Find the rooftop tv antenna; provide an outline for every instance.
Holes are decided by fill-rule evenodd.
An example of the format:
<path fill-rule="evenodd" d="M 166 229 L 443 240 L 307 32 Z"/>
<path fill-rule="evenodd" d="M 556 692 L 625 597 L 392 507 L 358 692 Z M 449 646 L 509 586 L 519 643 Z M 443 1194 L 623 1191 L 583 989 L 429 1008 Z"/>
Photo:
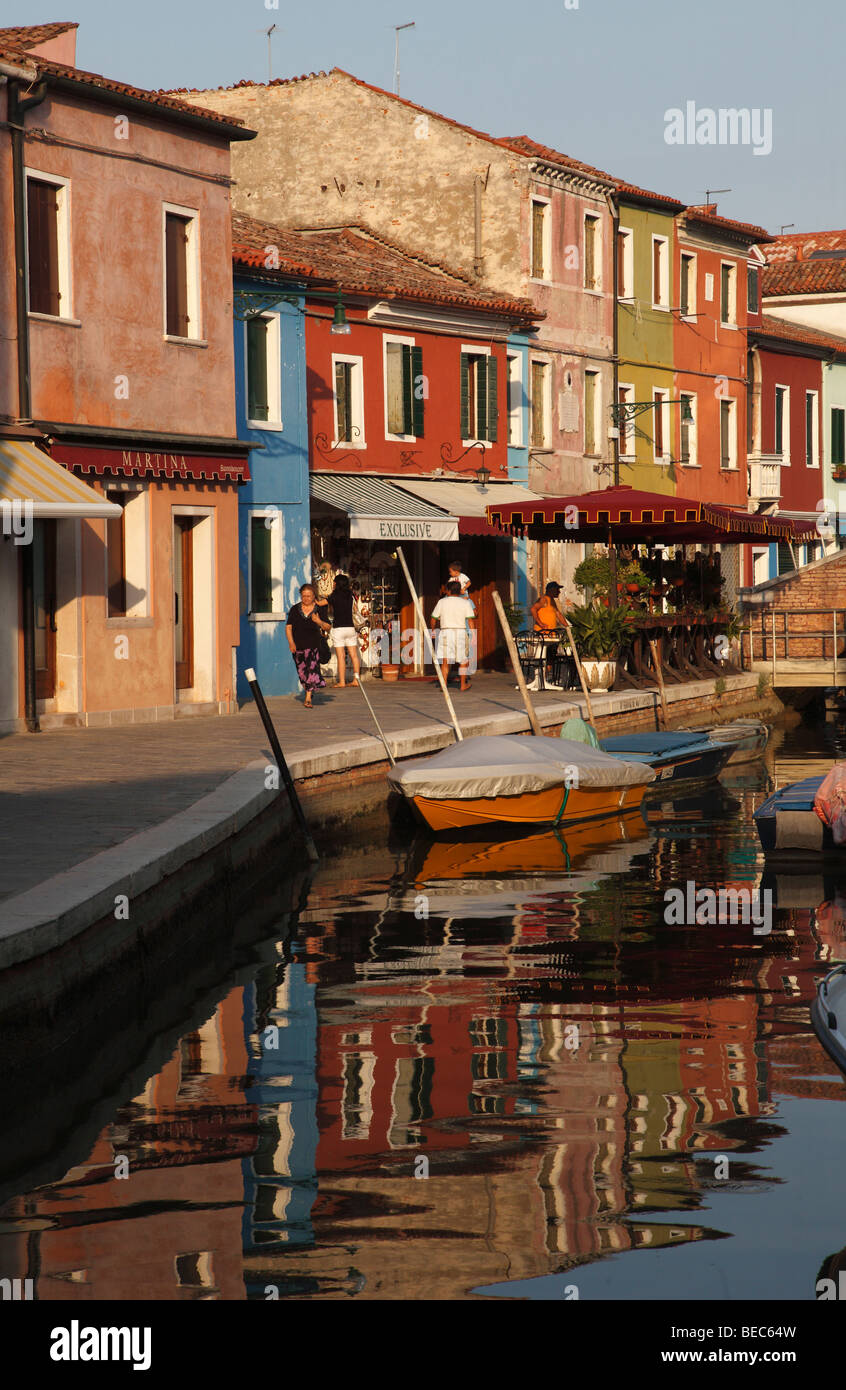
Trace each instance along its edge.
<path fill-rule="evenodd" d="M 261 31 L 266 33 L 268 45 L 268 82 L 272 82 L 272 35 L 277 28 L 276 22 L 265 31 Z"/>
<path fill-rule="evenodd" d="M 402 25 L 394 26 L 395 30 L 395 61 L 394 90 L 396 95 L 400 95 L 400 84 L 399 33 L 403 30 L 416 26 L 416 22 L 413 21 Z"/>
<path fill-rule="evenodd" d="M 706 206 L 710 204 L 712 194 L 717 194 L 728 193 L 734 191 L 730 188 L 725 188 L 721 189 L 706 189 L 705 194 Z"/>
<path fill-rule="evenodd" d="M 787 231 L 792 228 L 795 228 L 796 224 L 792 223 L 790 224 L 785 224 L 781 225 L 779 235 L 783 235 Z"/>

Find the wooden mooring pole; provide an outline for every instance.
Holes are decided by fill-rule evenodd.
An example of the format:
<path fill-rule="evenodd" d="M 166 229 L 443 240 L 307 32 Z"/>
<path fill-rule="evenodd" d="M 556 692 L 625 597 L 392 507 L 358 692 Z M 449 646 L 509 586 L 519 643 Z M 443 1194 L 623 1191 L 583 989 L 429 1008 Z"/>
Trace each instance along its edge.
<path fill-rule="evenodd" d="M 303 835 L 308 856 L 311 863 L 318 863 L 319 854 L 309 829 L 298 794 L 289 770 L 254 670 L 250 668 L 245 670 L 245 676 L 248 683 L 274 755 L 278 769 L 282 776 L 292 809 Z"/>

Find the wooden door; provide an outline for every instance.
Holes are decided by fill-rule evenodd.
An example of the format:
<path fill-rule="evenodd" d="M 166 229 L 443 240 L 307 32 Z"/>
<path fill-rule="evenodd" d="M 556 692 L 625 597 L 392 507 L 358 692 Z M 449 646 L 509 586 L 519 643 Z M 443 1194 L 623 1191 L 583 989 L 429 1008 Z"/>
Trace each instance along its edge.
<path fill-rule="evenodd" d="M 33 540 L 36 696 L 40 700 L 54 699 L 56 688 L 56 525 L 54 521 L 35 521 Z"/>
<path fill-rule="evenodd" d="M 501 668 L 504 640 L 492 599 L 493 590 L 497 589 L 504 603 L 510 600 L 510 542 L 474 536 L 471 540 L 467 572 L 470 576 L 472 585 L 471 594 L 477 608 L 477 665 L 483 669 Z"/>
<path fill-rule="evenodd" d="M 193 664 L 193 631 L 194 625 L 193 602 L 193 535 L 194 517 L 174 517 L 174 609 L 176 690 L 191 689 L 194 683 Z"/>

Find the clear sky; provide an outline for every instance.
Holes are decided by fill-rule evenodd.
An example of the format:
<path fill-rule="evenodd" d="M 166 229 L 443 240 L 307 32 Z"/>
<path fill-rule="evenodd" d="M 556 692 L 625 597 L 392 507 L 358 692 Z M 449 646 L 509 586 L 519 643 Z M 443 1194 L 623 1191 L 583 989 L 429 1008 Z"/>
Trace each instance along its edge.
<path fill-rule="evenodd" d="M 0 0 L 0 25 L 78 20 L 78 65 L 145 87 L 214 86 L 267 77 L 267 27 L 274 23 L 273 76 L 285 77 L 338 66 L 389 90 L 393 85 L 394 25 L 416 21 L 401 37 L 401 95 L 494 135 L 525 134 L 626 179 L 689 203 L 704 201 L 706 188 L 733 190 L 716 196 L 721 213 L 774 230 L 793 222 L 797 231 L 846 227 L 846 165 L 842 100 L 846 39 L 846 0 L 531 0 L 312 0 L 311 4 L 269 0 L 102 0 Z M 730 143 L 667 144 L 665 113 L 675 107 L 686 114 L 690 102 L 698 113 L 736 107 L 759 113 L 756 143 Z M 701 135 L 708 136 L 708 116 L 697 118 Z"/>

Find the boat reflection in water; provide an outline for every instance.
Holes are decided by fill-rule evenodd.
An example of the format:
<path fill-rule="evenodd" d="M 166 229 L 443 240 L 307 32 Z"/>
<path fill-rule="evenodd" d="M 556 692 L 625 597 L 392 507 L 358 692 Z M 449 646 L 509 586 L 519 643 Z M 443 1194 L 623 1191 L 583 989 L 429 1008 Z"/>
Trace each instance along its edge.
<path fill-rule="evenodd" d="M 0 1247 L 9 1274 L 34 1274 L 39 1298 L 144 1297 L 466 1298 L 489 1292 L 520 1296 L 578 1285 L 583 1297 L 812 1297 L 819 1266 L 836 1242 L 819 1236 L 821 1216 L 839 1196 L 839 1166 L 807 1163 L 804 1179 L 780 1182 L 795 1133 L 823 1150 L 833 1126 L 825 1109 L 846 1094 L 810 1027 L 807 1010 L 832 945 L 824 915 L 777 900 L 767 936 L 742 923 L 668 925 L 663 894 L 675 885 L 759 887 L 762 862 L 751 817 L 768 784 L 745 769 L 691 798 L 657 800 L 643 816 L 623 816 L 610 843 L 607 824 L 518 837 L 407 841 L 379 815 L 362 818 L 342 852 L 323 859 L 286 947 L 223 997 L 205 1024 L 182 1039 L 170 1062 L 124 1105 L 66 1178 L 6 1203 Z M 791 1260 L 773 1260 L 770 1232 L 783 1229 Z M 130 1181 L 112 1177 L 117 1152 L 129 1157 Z"/>

